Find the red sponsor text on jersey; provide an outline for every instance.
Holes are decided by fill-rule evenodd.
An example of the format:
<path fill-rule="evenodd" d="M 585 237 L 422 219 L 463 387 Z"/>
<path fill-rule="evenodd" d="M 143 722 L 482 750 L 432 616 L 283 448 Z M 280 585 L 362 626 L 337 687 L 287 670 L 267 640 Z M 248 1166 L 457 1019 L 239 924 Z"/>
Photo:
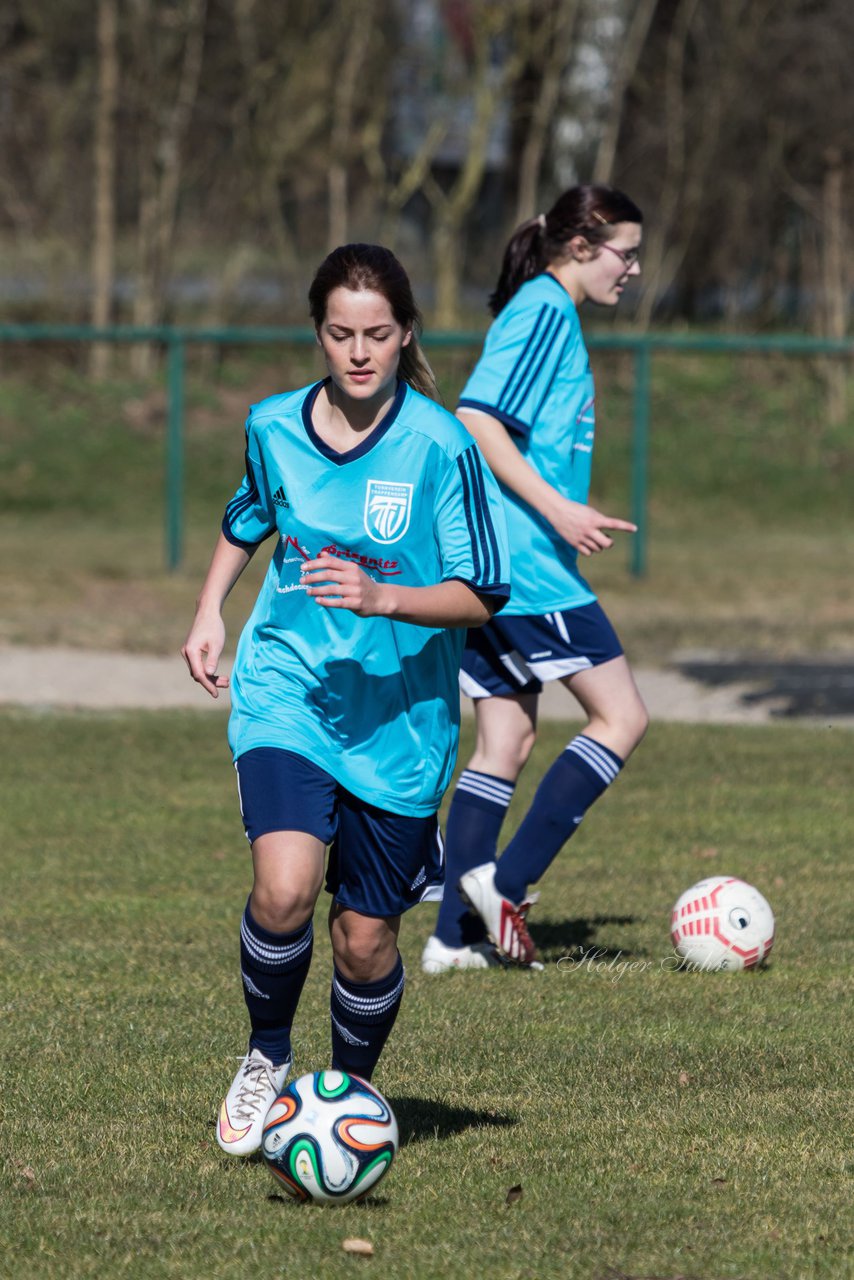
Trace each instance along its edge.
<path fill-rule="evenodd" d="M 368 556 L 348 549 L 339 548 L 334 543 L 322 548 L 321 554 L 326 553 L 339 558 L 351 560 L 367 568 L 373 569 L 386 576 L 393 576 L 401 573 L 397 560 L 386 560 Z"/>

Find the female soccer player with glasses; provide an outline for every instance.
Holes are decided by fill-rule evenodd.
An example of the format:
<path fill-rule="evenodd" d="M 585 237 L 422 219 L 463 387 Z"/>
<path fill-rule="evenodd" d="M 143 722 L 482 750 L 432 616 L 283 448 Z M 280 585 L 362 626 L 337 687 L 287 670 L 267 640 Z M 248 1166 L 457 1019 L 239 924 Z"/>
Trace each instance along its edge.
<path fill-rule="evenodd" d="M 613 781 L 647 729 L 647 714 L 617 636 L 577 565 L 578 554 L 587 557 L 611 547 L 613 531 L 635 531 L 634 524 L 605 515 L 588 502 L 594 432 L 594 386 L 578 317 L 582 304 L 616 307 L 629 279 L 640 273 L 641 213 L 627 196 L 604 186 L 578 186 L 565 192 L 549 212 L 521 226 L 510 240 L 490 307 L 494 316 L 479 360 L 459 400 L 458 415 L 476 439 L 505 497 L 512 563 L 510 603 L 498 618 L 470 634 L 462 662 L 461 688 L 476 701 L 477 745 L 453 795 L 446 835 L 448 885 L 435 932 L 425 947 L 421 963 L 428 973 L 496 963 L 487 935 L 506 959 L 531 965 L 536 952 L 526 926 L 530 885 L 538 882 L 590 807 Z M 498 836 L 515 784 L 535 742 L 538 698 L 544 681 L 559 680 L 579 703 L 588 721 L 546 774 L 516 834 L 496 860 Z"/>

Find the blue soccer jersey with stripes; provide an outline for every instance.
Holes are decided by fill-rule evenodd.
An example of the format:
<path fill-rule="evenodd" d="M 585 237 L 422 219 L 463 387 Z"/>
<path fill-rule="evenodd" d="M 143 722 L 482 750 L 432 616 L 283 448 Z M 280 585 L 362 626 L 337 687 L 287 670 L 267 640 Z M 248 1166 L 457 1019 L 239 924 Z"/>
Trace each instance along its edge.
<path fill-rule="evenodd" d="M 490 325 L 481 356 L 459 398 L 459 408 L 481 410 L 502 421 L 529 464 L 564 497 L 585 504 L 588 499 L 595 425 L 593 379 L 575 305 L 569 294 L 554 276 L 544 273 L 523 284 Z M 509 615 L 539 614 L 576 607 L 593 601 L 596 596 L 577 570 L 577 553 L 542 517 L 502 483 L 512 561 L 512 596 L 505 612 Z"/>
<path fill-rule="evenodd" d="M 223 516 L 223 533 L 230 542 L 251 549 L 272 534 L 277 542 L 258 600 L 240 638 L 231 680 L 230 744 L 235 759 L 252 748 L 271 746 L 289 749 L 316 763 L 355 795 L 389 812 L 417 816 L 435 812 L 451 776 L 457 749 L 459 722 L 458 672 L 466 628 L 439 629 L 327 609 L 308 596 L 299 576 L 302 563 L 324 552 L 357 563 L 376 581 L 416 587 L 457 579 L 501 606 L 509 596 L 509 570 L 503 508 L 497 485 L 473 441 L 455 417 L 401 382 L 389 412 L 362 444 L 341 455 L 314 433 L 310 412 L 323 383 L 268 399 L 251 409 L 246 431 L 246 475 Z"/>

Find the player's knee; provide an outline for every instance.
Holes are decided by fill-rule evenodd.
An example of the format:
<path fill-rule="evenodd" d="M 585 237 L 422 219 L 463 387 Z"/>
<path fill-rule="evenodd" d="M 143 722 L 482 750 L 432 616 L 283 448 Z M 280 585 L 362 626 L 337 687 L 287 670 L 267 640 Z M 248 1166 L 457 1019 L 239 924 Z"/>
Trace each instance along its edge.
<path fill-rule="evenodd" d="M 532 729 L 524 734 L 515 744 L 515 766 L 517 775 L 527 763 L 536 741 L 536 731 Z"/>
<path fill-rule="evenodd" d="M 643 739 L 649 725 L 649 716 L 642 699 L 638 698 L 622 709 L 617 723 L 612 723 L 611 732 L 614 748 L 625 762 Z"/>
<path fill-rule="evenodd" d="M 640 743 L 649 726 L 649 717 L 645 704 L 637 693 L 634 697 L 624 699 L 605 708 L 600 708 L 591 716 L 585 731 L 611 748 L 625 761 Z"/>
<path fill-rule="evenodd" d="M 642 699 L 638 695 L 628 715 L 627 729 L 632 745 L 632 750 L 641 742 L 648 729 L 650 721 L 649 713 Z"/>
<path fill-rule="evenodd" d="M 261 927 L 273 933 L 283 933 L 292 932 L 306 923 L 313 914 L 317 894 L 312 887 L 285 885 L 256 885 L 252 892 L 251 905 L 252 916 Z"/>
<path fill-rule="evenodd" d="M 469 766 L 479 771 L 512 781 L 518 777 L 528 760 L 533 749 L 536 739 L 536 731 L 532 729 L 521 735 L 509 736 L 478 745 L 478 749 Z"/>
<path fill-rule="evenodd" d="M 394 965 L 396 954 L 396 946 L 379 922 L 376 930 L 364 927 L 358 929 L 333 931 L 333 947 L 336 965 L 351 981 L 366 982 L 380 980 Z"/>

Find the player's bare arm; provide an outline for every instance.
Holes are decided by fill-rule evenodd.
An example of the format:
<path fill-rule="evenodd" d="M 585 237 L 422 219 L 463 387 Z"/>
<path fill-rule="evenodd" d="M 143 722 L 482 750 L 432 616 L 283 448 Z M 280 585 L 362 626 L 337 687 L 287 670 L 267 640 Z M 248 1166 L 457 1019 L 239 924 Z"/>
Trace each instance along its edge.
<path fill-rule="evenodd" d="M 222 608 L 227 597 L 251 558 L 250 552 L 231 543 L 220 533 L 207 575 L 198 599 L 194 621 L 181 651 L 193 679 L 214 698 L 218 698 L 218 690 L 228 688 L 229 678 L 216 672 L 225 641 L 225 628 L 222 616 Z"/>
<path fill-rule="evenodd" d="M 306 562 L 302 569 L 303 580 L 307 583 L 307 594 L 326 608 L 347 609 L 362 617 L 381 616 L 394 620 L 430 627 L 466 627 L 481 626 L 492 616 L 493 606 L 487 597 L 481 597 L 461 581 L 448 581 L 425 587 L 408 587 L 377 583 L 356 564 L 324 554 L 316 559 Z"/>
<path fill-rule="evenodd" d="M 548 521 L 559 535 L 582 555 L 588 556 L 613 546 L 613 540 L 607 531 L 636 532 L 637 526 L 625 520 L 608 516 L 588 504 L 575 502 L 562 496 L 526 461 L 502 423 L 490 414 L 462 408 L 457 415 L 476 440 L 494 475 Z"/>

